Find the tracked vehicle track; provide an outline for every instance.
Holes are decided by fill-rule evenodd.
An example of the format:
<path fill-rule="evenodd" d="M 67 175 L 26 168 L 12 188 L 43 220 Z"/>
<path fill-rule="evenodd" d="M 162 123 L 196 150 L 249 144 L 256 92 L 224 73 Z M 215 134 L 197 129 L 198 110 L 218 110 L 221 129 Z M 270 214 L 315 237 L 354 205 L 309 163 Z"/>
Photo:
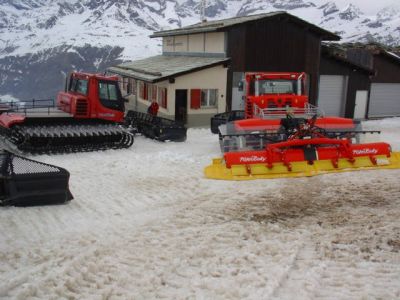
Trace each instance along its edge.
<path fill-rule="evenodd" d="M 64 153 L 83 152 L 97 151 L 111 149 L 118 149 L 129 148 L 133 143 L 134 139 L 133 135 L 124 128 L 117 124 L 90 124 L 68 125 L 52 125 L 40 125 L 16 126 L 9 130 L 7 135 L 9 140 L 21 151 L 36 154 Z"/>

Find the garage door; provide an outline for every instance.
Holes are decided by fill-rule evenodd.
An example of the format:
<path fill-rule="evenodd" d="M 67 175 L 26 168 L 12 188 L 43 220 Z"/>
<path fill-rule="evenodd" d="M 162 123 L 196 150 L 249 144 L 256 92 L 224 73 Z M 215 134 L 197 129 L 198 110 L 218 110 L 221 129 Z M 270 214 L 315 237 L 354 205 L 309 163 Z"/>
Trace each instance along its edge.
<path fill-rule="evenodd" d="M 344 116 L 344 108 L 347 77 L 346 76 L 328 75 L 321 75 L 320 78 L 319 90 L 318 101 L 318 106 L 324 111 L 326 115 L 335 116 Z"/>
<path fill-rule="evenodd" d="M 368 113 L 369 117 L 398 116 L 400 116 L 400 83 L 372 83 L 371 88 L 369 109 Z"/>

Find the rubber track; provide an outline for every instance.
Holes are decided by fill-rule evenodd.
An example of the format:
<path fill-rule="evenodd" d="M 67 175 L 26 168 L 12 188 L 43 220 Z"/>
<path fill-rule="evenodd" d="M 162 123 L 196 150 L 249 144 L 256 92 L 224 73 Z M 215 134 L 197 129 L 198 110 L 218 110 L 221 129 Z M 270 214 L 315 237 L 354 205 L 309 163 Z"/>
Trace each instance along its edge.
<path fill-rule="evenodd" d="M 116 149 L 129 148 L 133 143 L 134 139 L 132 134 L 118 124 L 93 124 L 89 125 L 59 125 L 37 126 L 16 126 L 11 129 L 8 135 L 9 140 L 21 151 L 36 154 L 68 153 L 98 151 L 110 149 Z"/>

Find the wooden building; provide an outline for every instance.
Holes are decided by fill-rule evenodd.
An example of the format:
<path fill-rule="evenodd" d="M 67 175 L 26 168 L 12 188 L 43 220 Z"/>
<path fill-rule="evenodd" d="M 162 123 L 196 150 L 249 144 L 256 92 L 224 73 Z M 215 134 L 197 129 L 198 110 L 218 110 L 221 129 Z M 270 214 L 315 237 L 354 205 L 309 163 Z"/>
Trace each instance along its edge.
<path fill-rule="evenodd" d="M 230 68 L 228 70 L 228 94 L 227 98 L 231 100 L 231 106 L 234 110 L 239 108 L 237 104 L 241 102 L 241 94 L 238 89 L 238 84 L 245 72 L 306 72 L 309 79 L 310 102 L 316 104 L 319 76 L 319 59 L 321 51 L 321 41 L 332 41 L 341 39 L 336 35 L 323 29 L 291 15 L 283 12 L 276 12 L 248 20 L 235 25 L 224 28 L 226 37 L 226 41 L 227 47 L 226 51 L 227 55 L 231 60 Z"/>
<path fill-rule="evenodd" d="M 359 64 L 361 64 L 374 70 L 374 76 L 371 77 L 371 84 L 368 111 L 367 115 L 370 118 L 392 116 L 400 116 L 400 57 L 395 53 L 388 51 L 377 45 L 365 45 L 361 47 L 351 48 L 347 50 L 347 58 Z"/>
<path fill-rule="evenodd" d="M 173 30 L 155 32 L 151 37 L 156 38 L 162 38 L 162 55 L 143 60 L 115 66 L 107 70 L 111 73 L 119 74 L 124 82 L 131 82 L 135 85 L 134 94 L 131 98 L 130 106 L 138 110 L 144 110 L 149 103 L 145 91 L 147 83 L 157 86 L 150 89 L 166 88 L 167 100 L 165 107 L 160 111 L 161 115 L 170 118 L 180 118 L 186 121 L 189 126 L 200 126 L 209 124 L 209 120 L 215 113 L 233 109 L 239 109 L 242 104 L 242 94 L 239 90 L 239 83 L 244 76 L 244 72 L 306 72 L 309 79 L 310 102 L 316 104 L 318 93 L 321 47 L 321 41 L 336 41 L 340 39 L 337 35 L 285 12 L 275 12 L 200 23 Z M 220 68 L 215 74 L 207 73 L 218 66 L 210 67 L 206 64 L 190 69 L 179 63 L 179 67 L 186 70 L 182 72 L 170 72 L 173 65 L 166 69 L 159 62 L 161 58 L 165 61 L 172 60 L 182 60 L 183 57 L 191 65 L 193 60 L 198 61 L 202 58 L 208 58 L 218 60 Z M 187 116 L 177 116 L 177 102 L 187 106 L 181 109 Z M 158 95 L 149 98 L 158 101 Z"/>
<path fill-rule="evenodd" d="M 374 73 L 373 69 L 348 60 L 346 55 L 346 51 L 338 48 L 332 45 L 323 45 L 321 50 L 320 67 L 320 78 L 317 104 L 327 115 L 342 116 L 350 118 L 362 119 L 366 118 L 370 86 L 370 78 Z"/>

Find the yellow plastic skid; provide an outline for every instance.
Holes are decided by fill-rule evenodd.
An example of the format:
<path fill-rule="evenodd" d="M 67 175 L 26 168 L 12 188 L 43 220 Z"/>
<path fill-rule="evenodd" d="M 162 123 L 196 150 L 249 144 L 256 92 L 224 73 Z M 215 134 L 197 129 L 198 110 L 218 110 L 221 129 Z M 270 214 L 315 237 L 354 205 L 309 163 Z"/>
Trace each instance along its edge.
<path fill-rule="evenodd" d="M 374 164 L 369 157 L 359 157 L 355 158 L 355 162 L 351 163 L 346 159 L 339 159 L 337 168 L 336 169 L 330 160 L 322 160 L 316 161 L 311 165 L 304 161 L 291 163 L 291 171 L 282 163 L 274 163 L 272 168 L 269 168 L 264 164 L 234 165 L 230 168 L 227 168 L 222 158 L 213 159 L 212 164 L 206 167 L 204 171 L 207 178 L 225 180 L 242 180 L 265 179 L 296 177 L 306 177 L 319 175 L 329 173 L 335 173 L 361 170 L 384 169 L 395 169 L 400 168 L 400 152 L 392 152 L 391 157 L 381 156 L 376 156 L 377 164 Z"/>

